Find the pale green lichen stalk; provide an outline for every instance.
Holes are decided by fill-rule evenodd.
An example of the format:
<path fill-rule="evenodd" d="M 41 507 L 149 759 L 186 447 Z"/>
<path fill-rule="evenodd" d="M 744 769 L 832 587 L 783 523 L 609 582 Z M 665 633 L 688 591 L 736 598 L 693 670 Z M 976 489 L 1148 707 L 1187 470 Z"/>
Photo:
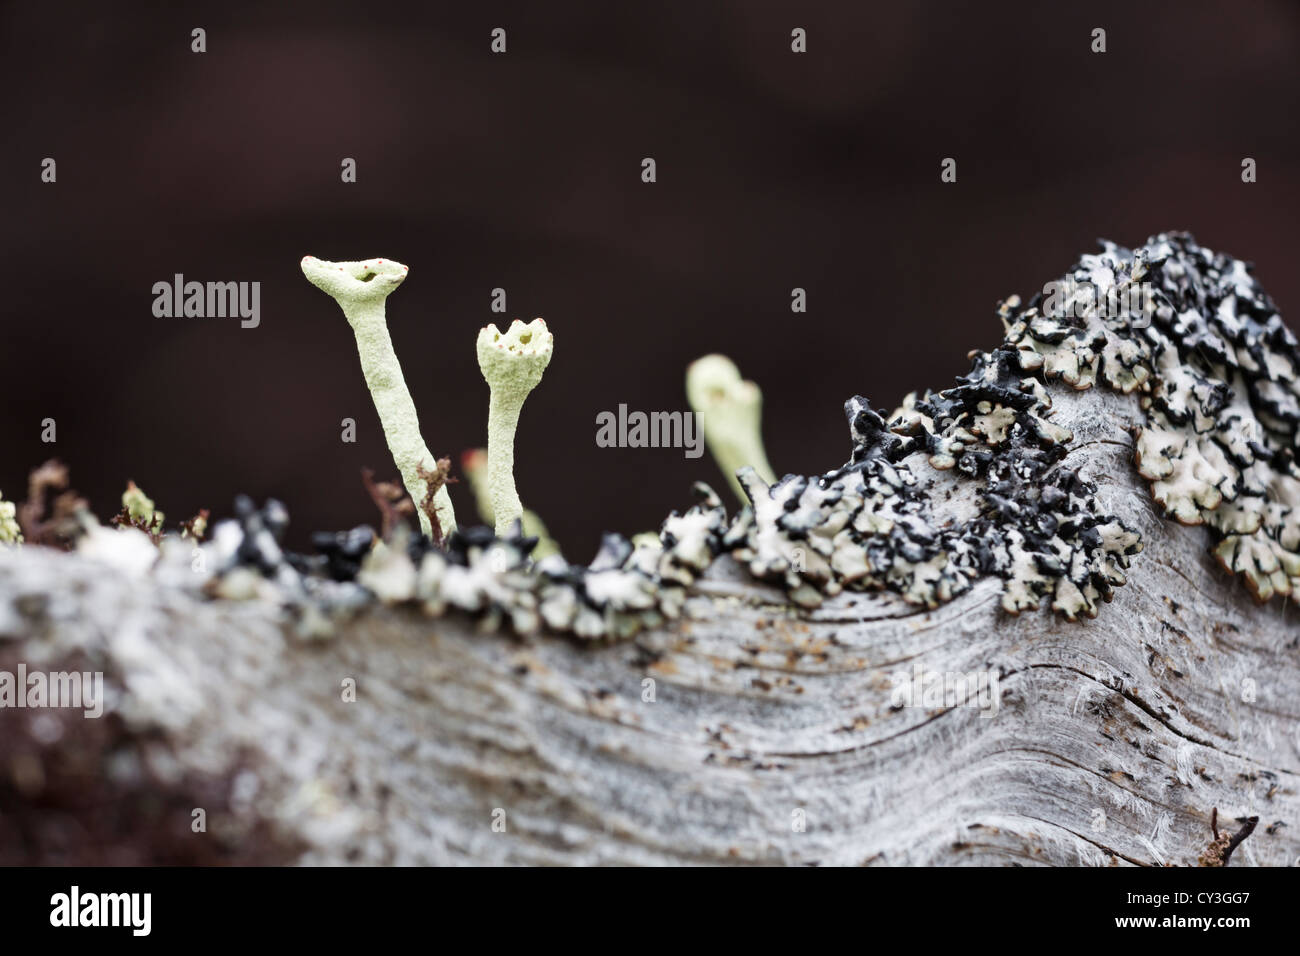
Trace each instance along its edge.
<path fill-rule="evenodd" d="M 466 452 L 462 457 L 461 467 L 474 498 L 479 515 L 486 524 L 494 524 L 494 511 L 486 478 L 487 472 L 487 451 L 480 448 Z M 525 537 L 535 537 L 539 540 L 530 555 L 535 560 L 562 553 L 558 543 L 553 539 L 541 518 L 532 510 L 524 508 L 522 514 L 522 530 Z"/>
<path fill-rule="evenodd" d="M 479 366 L 490 389 L 488 436 L 487 485 L 497 536 L 505 536 L 515 520 L 522 520 L 523 510 L 513 477 L 514 439 L 521 408 L 527 396 L 540 381 L 553 353 L 553 337 L 543 320 L 539 318 L 528 324 L 516 319 L 504 334 L 491 324 L 481 330 L 476 343 Z"/>
<path fill-rule="evenodd" d="M 23 537 L 21 529 L 16 520 L 16 507 L 14 503 L 3 500 L 4 496 L 0 495 L 0 544 L 19 544 L 23 542 Z"/>
<path fill-rule="evenodd" d="M 164 514 L 156 510 L 155 503 L 132 481 L 128 481 L 128 485 L 121 498 L 122 507 L 126 510 L 130 518 L 138 522 L 145 528 L 152 532 L 160 532 L 164 522 Z"/>
<path fill-rule="evenodd" d="M 373 259 L 356 262 L 329 262 L 307 255 L 300 264 L 307 279 L 338 302 L 354 332 L 364 376 L 381 421 L 387 442 L 407 490 L 414 501 L 422 532 L 432 539 L 433 527 L 424 507 L 428 486 L 423 473 L 433 472 L 437 465 L 421 437 L 417 415 L 388 332 L 385 311 L 386 298 L 406 278 L 408 267 L 388 259 Z M 437 490 L 432 502 L 442 536 L 449 536 L 456 528 L 454 509 L 445 486 Z"/>
<path fill-rule="evenodd" d="M 766 456 L 761 435 L 761 393 L 755 382 L 743 380 L 737 366 L 726 356 L 714 354 L 699 358 L 688 367 L 686 381 L 687 400 L 699 418 L 705 439 L 712 455 L 729 482 L 738 499 L 743 503 L 748 500 L 736 476 L 740 467 L 751 466 L 767 486 L 775 482 L 775 476 Z"/>

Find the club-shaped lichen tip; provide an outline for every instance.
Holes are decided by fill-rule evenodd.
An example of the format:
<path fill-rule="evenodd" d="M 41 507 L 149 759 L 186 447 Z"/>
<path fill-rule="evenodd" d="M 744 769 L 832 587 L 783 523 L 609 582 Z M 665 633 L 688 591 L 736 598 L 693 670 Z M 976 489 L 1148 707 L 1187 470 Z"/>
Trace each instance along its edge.
<path fill-rule="evenodd" d="M 738 498 L 743 502 L 745 498 L 735 472 L 743 466 L 751 466 L 766 484 L 774 483 L 775 477 L 766 456 L 761 433 L 761 393 L 755 382 L 743 380 L 735 362 L 720 354 L 711 354 L 698 359 L 687 368 L 686 391 L 689 404 L 697 415 L 708 447 Z"/>

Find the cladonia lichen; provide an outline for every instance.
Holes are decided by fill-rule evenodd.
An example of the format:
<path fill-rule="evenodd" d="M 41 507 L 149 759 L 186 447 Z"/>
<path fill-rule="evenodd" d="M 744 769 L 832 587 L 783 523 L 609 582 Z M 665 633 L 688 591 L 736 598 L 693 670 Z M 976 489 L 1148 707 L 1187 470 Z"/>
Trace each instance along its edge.
<path fill-rule="evenodd" d="M 13 502 L 5 501 L 0 494 L 0 543 L 7 544 L 19 544 L 23 542 L 23 536 L 19 525 L 16 519 L 16 507 Z"/>
<path fill-rule="evenodd" d="M 122 506 L 132 525 L 144 531 L 155 534 L 161 532 L 164 522 L 164 514 L 156 510 L 155 504 L 134 481 L 129 481 L 121 499 Z"/>
<path fill-rule="evenodd" d="M 486 482 L 497 534 L 504 537 L 514 522 L 522 519 L 523 509 L 514 481 L 514 440 L 523 403 L 531 391 L 540 381 L 553 353 L 553 337 L 542 318 L 526 324 L 516 319 L 504 334 L 491 324 L 480 330 L 476 344 L 479 367 L 490 388 L 488 423 L 487 473 Z"/>
<path fill-rule="evenodd" d="M 716 462 L 737 496 L 744 502 L 744 493 L 736 474 L 742 467 L 752 467 L 759 478 L 770 484 L 776 480 L 766 456 L 761 433 L 761 393 L 755 382 L 743 380 L 737 367 L 727 356 L 712 354 L 697 360 L 687 368 L 686 391 L 689 404 L 699 417 L 706 442 Z"/>
<path fill-rule="evenodd" d="M 354 332 L 364 376 L 381 421 L 385 437 L 406 488 L 415 503 L 422 532 L 429 538 L 435 534 L 431 517 L 422 506 L 428 494 L 427 474 L 435 472 L 436 462 L 421 437 L 417 415 L 388 332 L 385 311 L 386 297 L 404 281 L 409 268 L 392 260 L 372 259 L 356 262 L 329 262 L 307 255 L 300 264 L 306 278 L 337 301 Z M 431 503 L 438 523 L 437 534 L 445 537 L 456 530 L 454 509 L 446 487 L 438 488 Z"/>

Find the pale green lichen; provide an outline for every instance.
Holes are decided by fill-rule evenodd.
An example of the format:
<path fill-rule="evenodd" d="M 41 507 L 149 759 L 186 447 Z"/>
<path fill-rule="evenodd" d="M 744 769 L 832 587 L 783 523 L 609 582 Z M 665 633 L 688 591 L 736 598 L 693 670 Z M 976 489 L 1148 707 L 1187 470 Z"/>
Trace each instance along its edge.
<path fill-rule="evenodd" d="M 16 504 L 4 500 L 0 494 L 0 544 L 19 544 L 23 542 L 23 537 L 21 529 L 16 520 Z"/>
<path fill-rule="evenodd" d="M 542 318 L 526 324 L 516 319 L 504 334 L 491 323 L 481 330 L 476 342 L 479 367 L 490 388 L 488 428 L 487 489 L 498 537 L 507 535 L 514 521 L 523 519 L 523 509 L 513 478 L 514 438 L 522 405 L 530 392 L 539 382 L 552 357 L 553 337 Z"/>
<path fill-rule="evenodd" d="M 482 520 L 489 525 L 495 525 L 492 501 L 486 478 L 487 470 L 487 451 L 480 448 L 468 451 L 462 457 L 461 466 L 471 492 L 474 496 L 477 509 Z M 539 540 L 530 555 L 535 560 L 561 554 L 560 546 L 550 535 L 542 519 L 532 510 L 524 508 L 522 514 L 522 529 L 525 537 L 535 537 Z"/>
<path fill-rule="evenodd" d="M 182 538 L 190 538 L 196 540 L 202 540 L 207 530 L 209 513 L 204 509 L 189 522 L 182 524 L 181 533 Z"/>
<path fill-rule="evenodd" d="M 428 490 L 426 474 L 434 472 L 437 464 L 421 437 L 417 414 L 389 336 L 385 312 L 386 297 L 406 278 L 408 267 L 388 259 L 372 259 L 355 262 L 329 262 L 307 255 L 300 264 L 306 278 L 337 301 L 354 332 L 364 376 L 381 421 L 387 443 L 415 505 L 421 528 L 426 537 L 434 538 L 432 523 L 423 506 Z M 442 537 L 448 536 L 457 529 L 452 501 L 444 485 L 436 491 L 432 503 Z"/>
<path fill-rule="evenodd" d="M 141 530 L 157 533 L 161 532 L 165 515 L 156 510 L 155 503 L 132 481 L 128 481 L 127 487 L 121 497 L 122 506 L 132 521 L 137 523 Z"/>
<path fill-rule="evenodd" d="M 767 486 L 775 482 L 775 475 L 767 459 L 761 435 L 761 392 L 755 382 L 743 380 L 735 363 L 724 355 L 714 354 L 699 358 L 687 368 L 686 391 L 689 404 L 699 417 L 704 436 L 711 453 L 740 501 L 744 504 L 748 500 L 735 474 L 741 467 L 750 466 Z"/>

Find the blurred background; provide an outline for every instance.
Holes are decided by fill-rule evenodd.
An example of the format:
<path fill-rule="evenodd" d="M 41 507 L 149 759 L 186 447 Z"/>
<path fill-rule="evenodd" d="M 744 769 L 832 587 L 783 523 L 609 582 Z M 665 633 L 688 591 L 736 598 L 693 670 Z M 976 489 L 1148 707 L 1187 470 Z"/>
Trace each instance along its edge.
<path fill-rule="evenodd" d="M 21 500 L 28 470 L 53 455 L 70 464 L 74 485 L 106 520 L 131 478 L 175 521 L 205 506 L 224 516 L 236 492 L 283 498 L 293 518 L 290 543 L 303 547 L 311 531 L 379 522 L 359 476 L 364 465 L 395 477 L 348 326 L 335 303 L 302 279 L 299 258 L 394 258 L 411 266 L 408 280 L 388 301 L 389 327 L 431 451 L 452 456 L 484 442 L 487 395 L 473 352 L 481 325 L 544 316 L 557 337 L 553 363 L 524 408 L 516 455 L 519 490 L 575 560 L 589 560 L 604 529 L 636 533 L 689 503 L 692 480 L 725 486 L 709 456 L 690 461 L 677 449 L 598 449 L 594 419 L 601 410 L 684 410 L 683 373 L 692 358 L 722 350 L 763 387 L 768 454 L 777 472 L 822 473 L 850 453 L 842 402 L 855 393 L 889 409 L 911 388 L 942 387 L 968 368 L 967 351 L 999 341 L 996 301 L 1014 292 L 1028 297 L 1104 236 L 1128 245 L 1173 228 L 1249 260 L 1294 329 L 1300 324 L 1300 129 L 1300 6 L 1293 1 L 886 4 L 696 0 L 381 4 L 53 3 L 0 5 L 0 72 L 6 89 L 0 195 L 5 276 L 0 307 L 0 491 Z M 260 281 L 261 327 L 244 330 L 237 319 L 154 318 L 152 286 L 178 273 L 197 281 Z M 451 489 L 462 521 L 474 513 L 465 485 Z M 791 315 L 791 288 L 807 289 L 807 314 Z M 40 182 L 42 158 L 57 159 L 57 184 Z M 507 54 L 489 51 L 492 28 L 507 30 Z M 1257 159 L 1258 183 L 1241 183 L 1241 160 Z M 807 30 L 807 54 L 790 52 L 792 28 Z M 957 183 L 940 182 L 942 158 L 957 159 Z M 1092 28 L 1106 28 L 1107 53 L 1090 52 Z M 490 312 L 493 288 L 507 290 L 507 314 Z M 57 444 L 41 443 L 42 419 L 57 420 Z M 340 182 L 343 158 L 356 158 L 357 183 Z M 341 419 L 357 420 L 357 443 L 341 442 Z M 206 29 L 207 53 L 191 53 L 192 28 Z M 658 182 L 641 182 L 642 158 L 656 159 Z"/>

